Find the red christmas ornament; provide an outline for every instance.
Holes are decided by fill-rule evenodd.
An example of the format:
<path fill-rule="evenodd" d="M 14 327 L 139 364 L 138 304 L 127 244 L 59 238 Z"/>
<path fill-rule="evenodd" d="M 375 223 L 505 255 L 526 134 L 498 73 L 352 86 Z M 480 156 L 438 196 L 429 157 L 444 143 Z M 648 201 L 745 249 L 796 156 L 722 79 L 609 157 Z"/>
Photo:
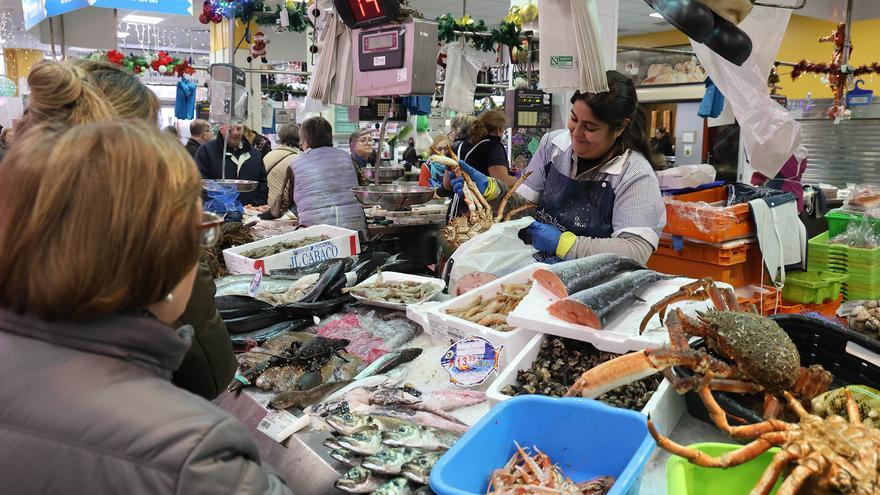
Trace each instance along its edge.
<path fill-rule="evenodd" d="M 212 16 L 212 21 L 215 23 L 219 23 L 222 21 L 223 17 L 220 13 L 214 13 Z"/>
<path fill-rule="evenodd" d="M 122 53 L 115 50 L 110 50 L 107 54 L 107 61 L 116 65 L 122 65 L 123 60 L 125 56 Z"/>
<path fill-rule="evenodd" d="M 201 15 L 200 13 L 199 19 L 200 23 L 204 24 L 208 24 L 211 20 L 209 16 L 207 14 L 203 13 Z"/>

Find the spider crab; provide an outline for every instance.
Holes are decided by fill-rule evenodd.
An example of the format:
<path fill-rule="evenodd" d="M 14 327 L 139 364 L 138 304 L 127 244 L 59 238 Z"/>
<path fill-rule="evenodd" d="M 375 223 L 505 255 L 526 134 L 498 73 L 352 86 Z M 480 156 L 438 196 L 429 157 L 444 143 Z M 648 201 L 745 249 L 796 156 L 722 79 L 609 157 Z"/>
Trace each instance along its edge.
<path fill-rule="evenodd" d="M 649 418 L 647 427 L 659 446 L 700 466 L 727 468 L 746 463 L 774 446 L 781 448 L 751 491 L 751 495 L 767 495 L 785 468 L 792 464 L 792 468 L 778 490 L 777 495 L 794 495 L 803 489 L 805 493 L 826 494 L 880 495 L 880 430 L 862 422 L 858 407 L 850 391 L 846 390 L 848 420 L 834 414 L 824 418 L 808 413 L 788 391 L 782 392 L 790 407 L 800 418 L 797 424 L 774 419 L 751 425 L 733 427 L 729 425 L 725 414 L 708 389 L 704 388 L 699 393 L 716 426 L 736 439 L 753 440 L 749 444 L 717 458 L 679 444 L 659 434 Z"/>
<path fill-rule="evenodd" d="M 527 204 L 513 210 L 505 215 L 506 206 L 516 189 L 524 182 L 531 172 L 524 173 L 508 190 L 500 202 L 497 215 L 493 216 L 492 207 L 483 196 L 470 176 L 462 170 L 458 162 L 458 158 L 452 150 L 448 150 L 450 157 L 440 154 L 436 149 L 432 148 L 433 154 L 428 161 L 439 163 L 445 166 L 457 177 L 463 177 L 465 182 L 463 189 L 463 199 L 468 208 L 467 215 L 457 216 L 451 220 L 441 233 L 441 237 L 454 250 L 468 240 L 486 231 L 495 223 L 510 220 L 512 216 L 535 205 Z"/>
<path fill-rule="evenodd" d="M 627 354 L 601 364 L 583 373 L 569 390 L 567 396 L 595 397 L 628 383 L 662 371 L 680 394 L 692 390 L 708 390 L 751 394 L 764 392 L 764 419 L 774 419 L 782 408 L 778 398 L 783 391 L 792 391 L 807 403 L 814 397 L 826 391 L 833 377 L 819 365 L 802 368 L 797 348 L 788 336 L 775 322 L 759 315 L 753 306 L 747 312 L 739 305 L 731 289 L 719 289 L 711 279 L 702 279 L 683 286 L 679 290 L 653 305 L 641 324 L 642 331 L 653 315 L 658 312 L 662 320 L 669 304 L 680 301 L 710 299 L 716 309 L 698 313 L 698 319 L 689 318 L 679 309 L 670 312 L 664 321 L 670 338 L 670 348 L 648 349 Z M 688 344 L 688 336 L 704 337 L 707 348 L 723 358 L 719 359 L 702 349 L 691 349 Z M 685 366 L 695 373 L 687 378 L 674 375 L 672 366 Z"/>

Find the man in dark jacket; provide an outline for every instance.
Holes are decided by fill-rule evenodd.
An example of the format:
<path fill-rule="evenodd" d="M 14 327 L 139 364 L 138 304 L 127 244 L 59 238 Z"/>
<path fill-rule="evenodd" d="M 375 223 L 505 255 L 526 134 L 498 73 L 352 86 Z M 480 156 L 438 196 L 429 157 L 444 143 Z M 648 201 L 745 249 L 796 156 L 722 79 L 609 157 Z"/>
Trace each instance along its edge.
<path fill-rule="evenodd" d="M 200 119 L 194 119 L 190 125 L 190 131 L 191 135 L 185 146 L 190 155 L 194 157 L 199 148 L 204 144 L 212 140 L 214 136 L 211 125 L 208 121 Z"/>
<path fill-rule="evenodd" d="M 208 179 L 233 179 L 257 181 L 258 185 L 254 192 L 240 193 L 239 200 L 243 205 L 263 206 L 267 204 L 268 196 L 267 174 L 264 167 L 262 154 L 251 146 L 249 142 L 243 137 L 244 127 L 241 122 L 235 122 L 221 127 L 219 136 L 201 146 L 194 157 L 203 178 Z M 225 163 L 225 177 L 223 171 Z"/>

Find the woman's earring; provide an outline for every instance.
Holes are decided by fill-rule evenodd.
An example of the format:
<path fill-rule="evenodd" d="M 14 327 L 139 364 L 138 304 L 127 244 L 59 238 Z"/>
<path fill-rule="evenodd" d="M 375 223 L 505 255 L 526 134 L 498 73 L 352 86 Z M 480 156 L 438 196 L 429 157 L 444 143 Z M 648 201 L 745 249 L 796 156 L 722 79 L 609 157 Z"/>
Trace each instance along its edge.
<path fill-rule="evenodd" d="M 173 294 L 169 293 L 164 297 L 164 301 L 169 303 L 173 301 Z"/>

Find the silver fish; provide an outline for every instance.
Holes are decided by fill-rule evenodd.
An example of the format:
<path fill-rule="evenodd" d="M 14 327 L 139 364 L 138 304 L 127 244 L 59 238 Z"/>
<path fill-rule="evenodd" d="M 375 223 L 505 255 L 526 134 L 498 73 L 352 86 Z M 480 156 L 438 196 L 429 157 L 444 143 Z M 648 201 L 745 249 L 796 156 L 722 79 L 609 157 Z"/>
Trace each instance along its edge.
<path fill-rule="evenodd" d="M 383 432 L 395 429 L 402 425 L 411 424 L 405 421 L 389 417 L 360 415 L 348 412 L 329 415 L 325 420 L 334 430 L 343 435 L 352 435 L 358 432 L 373 429 L 377 429 Z"/>
<path fill-rule="evenodd" d="M 365 430 L 349 436 L 345 436 L 338 438 L 337 442 L 341 447 L 362 455 L 372 455 L 378 453 L 382 448 L 382 433 L 376 430 Z"/>
<path fill-rule="evenodd" d="M 350 467 L 357 467 L 359 462 L 357 458 L 355 453 L 347 449 L 341 448 L 331 450 L 330 457 L 337 461 Z"/>
<path fill-rule="evenodd" d="M 406 478 L 398 477 L 400 478 L 394 478 L 383 484 L 373 492 L 373 495 L 412 495 L 412 491 Z"/>
<path fill-rule="evenodd" d="M 415 448 L 434 451 L 441 450 L 448 450 L 459 438 L 459 436 L 450 432 L 433 428 L 411 424 L 403 424 L 392 430 L 385 432 L 383 443 L 387 445 Z"/>
<path fill-rule="evenodd" d="M 401 467 L 401 475 L 408 479 L 420 484 L 427 485 L 428 483 L 432 468 L 441 456 L 441 453 L 433 452 L 422 454 Z"/>
<path fill-rule="evenodd" d="M 331 437 L 324 441 L 323 444 L 326 447 L 332 450 L 341 449 L 345 449 L 338 443 L 338 439 L 336 438 Z"/>
<path fill-rule="evenodd" d="M 233 276 L 224 277 L 215 280 L 216 288 L 216 296 L 235 295 L 248 296 L 253 275 L 235 275 Z M 268 277 L 264 277 L 261 282 L 259 288 L 259 293 L 278 294 L 283 293 L 290 289 L 296 281 L 283 279 L 272 279 Z"/>
<path fill-rule="evenodd" d="M 422 353 L 422 349 L 418 348 L 410 348 L 397 351 L 393 351 L 383 355 L 374 361 L 356 376 L 355 380 L 369 376 L 382 374 L 393 369 L 397 366 L 411 361 L 418 357 Z"/>
<path fill-rule="evenodd" d="M 423 453 L 415 449 L 403 448 L 389 447 L 382 450 L 376 454 L 365 458 L 362 463 L 362 467 L 366 468 L 378 473 L 390 475 L 399 475 L 403 465 L 411 461 Z"/>
<path fill-rule="evenodd" d="M 335 484 L 336 488 L 349 493 L 372 493 L 382 485 L 387 479 L 376 475 L 368 470 L 361 467 L 355 467 L 346 472 Z"/>

